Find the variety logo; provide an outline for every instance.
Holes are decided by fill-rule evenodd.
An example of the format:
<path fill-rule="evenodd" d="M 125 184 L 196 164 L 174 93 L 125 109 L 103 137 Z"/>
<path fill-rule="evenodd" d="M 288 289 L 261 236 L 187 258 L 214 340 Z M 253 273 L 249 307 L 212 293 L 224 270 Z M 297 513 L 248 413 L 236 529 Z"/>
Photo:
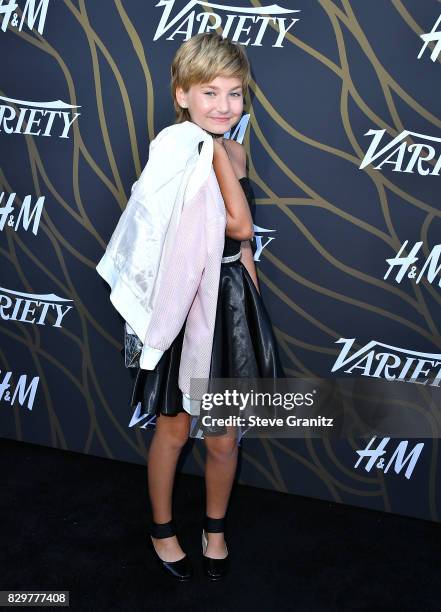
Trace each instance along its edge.
<path fill-rule="evenodd" d="M 5 192 L 0 192 L 0 231 L 4 229 L 5 225 L 12 228 L 16 231 L 21 225 L 27 232 L 33 219 L 33 222 L 31 230 L 34 235 L 37 235 L 45 198 L 44 196 L 40 196 L 35 203 L 32 209 L 32 195 L 26 195 L 19 209 L 17 208 L 18 212 L 17 217 L 13 214 L 15 210 L 13 205 L 17 193 L 9 194 L 4 206 L 1 206 L 3 200 L 6 196 Z"/>
<path fill-rule="evenodd" d="M 12 372 L 9 371 L 5 373 L 2 380 L 0 380 L 0 402 L 6 402 L 13 406 L 18 402 L 19 406 L 22 408 L 27 400 L 27 409 L 32 410 L 33 405 L 39 381 L 39 377 L 34 377 L 28 385 L 27 383 L 28 377 L 25 373 L 20 376 L 14 390 L 11 389 L 10 380 L 12 376 Z"/>
<path fill-rule="evenodd" d="M 406 130 L 397 136 L 390 142 L 381 148 L 379 148 L 380 143 L 386 131 L 385 129 L 371 129 L 364 135 L 373 137 L 371 144 L 359 168 L 362 169 L 382 158 L 382 160 L 373 168 L 381 170 L 383 165 L 389 164 L 393 171 L 398 172 L 413 173 L 415 169 L 419 175 L 431 175 L 438 176 L 441 169 L 441 139 L 434 137 Z M 427 141 L 409 144 L 405 140 L 407 136 L 411 136 L 420 141 Z M 426 163 L 432 160 L 436 160 L 433 167 Z"/>
<path fill-rule="evenodd" d="M 389 442 L 390 438 L 386 437 L 381 440 L 376 448 L 370 448 L 375 439 L 375 435 L 370 441 L 364 450 L 356 450 L 359 457 L 354 467 L 357 468 L 363 459 L 368 459 L 364 468 L 368 473 L 374 466 L 378 469 L 380 469 L 387 473 L 390 467 L 393 466 L 395 473 L 399 474 L 407 462 L 408 464 L 404 475 L 408 479 L 410 478 L 424 446 L 424 443 L 417 443 L 413 449 L 406 455 L 408 441 L 402 440 L 396 448 L 386 466 L 384 467 L 386 450 L 385 449 Z"/>
<path fill-rule="evenodd" d="M 136 407 L 130 421 L 129 426 L 131 428 L 143 422 L 145 422 L 138 427 L 141 429 L 152 428 L 156 428 L 156 415 L 141 414 L 141 403 L 139 402 Z M 199 417 L 194 415 L 191 419 L 190 428 L 190 436 L 195 437 L 202 438 L 202 430 L 197 430 L 198 427 Z"/>
<path fill-rule="evenodd" d="M 254 237 L 256 248 L 254 255 L 254 261 L 260 261 L 260 256 L 264 248 L 266 248 L 271 241 L 275 239 L 274 237 L 269 237 L 264 244 L 263 241 L 265 236 L 257 235 L 255 233 Z M 273 232 L 277 230 L 263 228 L 253 224 L 254 232 L 265 233 Z"/>
<path fill-rule="evenodd" d="M 144 424 L 139 427 L 145 429 L 148 427 L 155 427 L 156 421 L 156 415 L 141 414 L 141 403 L 139 402 L 136 407 L 130 421 L 129 426 L 131 428 L 140 423 L 144 420 Z"/>
<path fill-rule="evenodd" d="M 439 387 L 441 379 L 441 354 L 418 352 L 393 346 L 375 341 L 371 341 L 350 356 L 347 356 L 356 339 L 341 338 L 335 342 L 344 345 L 330 372 L 341 370 L 349 375 L 355 371 L 362 376 L 386 379 Z M 427 375 L 429 378 L 420 378 Z"/>
<path fill-rule="evenodd" d="M 441 30 L 438 31 L 441 21 L 441 14 L 432 28 L 431 32 L 420 35 L 424 42 L 419 54 L 418 54 L 417 58 L 420 59 L 427 47 L 430 41 L 435 43 L 430 58 L 434 62 L 436 61 L 441 51 Z"/>
<path fill-rule="evenodd" d="M 63 303 L 72 302 L 72 300 L 61 298 L 53 294 L 40 295 L 36 294 L 28 294 L 0 287 L 0 319 L 4 320 L 30 323 L 40 325 L 46 325 L 46 319 L 48 312 L 52 311 L 56 319 L 52 327 L 62 327 L 61 323 L 64 317 L 74 306 L 64 306 Z"/>
<path fill-rule="evenodd" d="M 35 136 L 52 136 L 53 134 L 61 138 L 69 138 L 68 133 L 71 126 L 80 114 L 75 112 L 72 120 L 70 117 L 71 109 L 80 108 L 80 106 L 75 106 L 65 103 L 61 100 L 45 102 L 38 102 L 19 100 L 6 97 L 0 96 L 0 131 L 8 134 L 17 133 Z M 18 105 L 18 111 L 16 111 L 12 104 Z"/>
<path fill-rule="evenodd" d="M 26 0 L 23 7 L 21 17 L 21 19 L 16 11 L 20 4 L 15 0 L 0 0 L 0 20 L 2 15 L 1 30 L 6 32 L 7 26 L 17 28 L 21 31 L 25 23 L 30 30 L 33 29 L 38 19 L 37 31 L 42 35 L 44 28 L 49 4 L 49 0 Z"/>
<path fill-rule="evenodd" d="M 398 269 L 395 279 L 397 283 L 400 283 L 405 275 L 410 279 L 414 279 L 417 285 L 423 276 L 427 275 L 427 280 L 431 283 L 440 275 L 441 267 L 439 264 L 441 253 L 441 244 L 435 245 L 426 260 L 420 272 L 417 277 L 417 266 L 413 265 L 419 259 L 417 255 L 423 245 L 422 241 L 415 243 L 408 255 L 402 255 L 408 243 L 406 240 L 395 257 L 386 259 L 389 267 L 384 277 L 386 280 L 394 267 Z M 438 287 L 441 287 L 441 278 L 438 279 Z"/>
<path fill-rule="evenodd" d="M 234 130 L 229 130 L 223 134 L 224 139 L 229 139 L 234 140 L 241 144 L 242 144 L 245 136 L 246 130 L 249 124 L 250 120 L 250 115 L 251 114 L 247 113 L 241 116 L 239 123 L 235 126 Z"/>
<path fill-rule="evenodd" d="M 164 7 L 163 12 L 153 39 L 155 41 L 159 39 L 168 33 L 166 40 L 172 40 L 177 35 L 188 41 L 194 34 L 222 28 L 222 36 L 244 45 L 263 46 L 262 42 L 267 32 L 275 37 L 272 47 L 283 47 L 282 43 L 287 33 L 299 19 L 289 18 L 282 16 L 300 12 L 300 10 L 286 9 L 275 4 L 261 7 L 240 7 L 199 0 L 190 0 L 173 18 L 171 15 L 175 5 L 175 0 L 160 0 L 154 7 Z M 242 34 L 249 37 L 244 40 L 238 40 Z M 200 11 L 193 7 L 201 7 Z"/>

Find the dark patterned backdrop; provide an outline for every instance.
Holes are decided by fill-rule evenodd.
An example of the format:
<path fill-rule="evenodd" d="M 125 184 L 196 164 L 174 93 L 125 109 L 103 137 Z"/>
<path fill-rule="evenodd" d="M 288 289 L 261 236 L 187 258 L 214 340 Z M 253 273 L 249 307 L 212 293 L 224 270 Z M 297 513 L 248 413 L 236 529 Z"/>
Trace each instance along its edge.
<path fill-rule="evenodd" d="M 133 0 L 0 0 L 0 44 L 2 63 L 0 86 L 0 316 L 0 436 L 143 464 L 154 423 L 138 422 L 128 405 L 134 373 L 125 369 L 122 356 L 123 322 L 109 301 L 109 289 L 94 270 L 130 194 L 130 188 L 146 163 L 150 139 L 175 119 L 169 91 L 169 67 L 175 51 L 185 39 L 211 26 L 245 45 L 252 67 L 252 81 L 246 101 L 243 133 L 256 205 L 255 257 L 263 296 L 280 344 L 284 366 L 289 376 L 356 377 L 361 382 L 395 376 L 408 386 L 416 416 L 422 419 L 428 402 L 439 404 L 440 352 L 440 213 L 441 120 L 440 115 L 441 3 L 437 1 L 300 0 L 269 5 L 254 1 L 229 3 Z M 357 454 L 370 440 L 346 439 L 333 443 L 320 440 L 243 439 L 239 482 L 440 521 L 439 439 L 373 440 L 370 449 L 383 444 L 385 462 Z M 192 439 L 182 470 L 202 475 L 203 441 Z"/>

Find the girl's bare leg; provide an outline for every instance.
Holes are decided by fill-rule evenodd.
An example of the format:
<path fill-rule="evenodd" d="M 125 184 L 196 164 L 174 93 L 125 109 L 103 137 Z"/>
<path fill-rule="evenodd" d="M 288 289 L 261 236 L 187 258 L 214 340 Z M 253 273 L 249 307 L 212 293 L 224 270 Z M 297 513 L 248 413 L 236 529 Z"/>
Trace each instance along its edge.
<path fill-rule="evenodd" d="M 235 427 L 227 427 L 227 434 L 219 436 L 204 437 L 207 452 L 205 470 L 206 496 L 206 514 L 212 518 L 223 518 L 226 513 L 229 499 L 236 471 L 238 454 L 237 433 Z M 224 558 L 227 554 L 223 533 L 211 533 L 207 535 L 208 541 L 206 556 L 214 558 Z"/>
<path fill-rule="evenodd" d="M 173 487 L 176 467 L 182 448 L 188 440 L 191 416 L 185 412 L 181 412 L 174 416 L 161 415 L 157 416 L 155 431 L 148 450 L 147 462 L 148 466 L 148 487 L 152 510 L 153 521 L 157 523 L 166 523 L 172 519 L 172 503 Z M 183 558 L 185 554 L 180 545 L 176 536 L 165 538 L 152 538 L 156 551 L 164 561 L 174 561 Z"/>

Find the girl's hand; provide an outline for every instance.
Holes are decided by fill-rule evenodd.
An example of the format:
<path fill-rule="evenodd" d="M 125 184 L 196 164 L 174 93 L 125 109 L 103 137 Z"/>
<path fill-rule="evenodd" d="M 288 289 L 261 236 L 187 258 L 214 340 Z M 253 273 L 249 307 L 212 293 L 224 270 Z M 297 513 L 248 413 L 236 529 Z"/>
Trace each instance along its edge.
<path fill-rule="evenodd" d="M 213 159 L 214 163 L 217 163 L 219 159 L 221 159 L 225 158 L 229 159 L 229 156 L 227 150 L 223 141 L 223 138 L 213 138 Z"/>

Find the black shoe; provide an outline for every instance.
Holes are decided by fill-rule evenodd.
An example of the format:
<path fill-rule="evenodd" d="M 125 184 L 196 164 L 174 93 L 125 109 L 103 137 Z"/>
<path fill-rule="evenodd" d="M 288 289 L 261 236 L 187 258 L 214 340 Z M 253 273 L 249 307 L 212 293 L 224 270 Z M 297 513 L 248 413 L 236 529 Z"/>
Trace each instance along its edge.
<path fill-rule="evenodd" d="M 192 575 L 192 568 L 187 555 L 176 561 L 166 561 L 160 558 L 160 557 L 156 551 L 152 538 L 164 538 L 176 535 L 173 519 L 167 523 L 160 524 L 153 522 L 151 523 L 150 534 L 150 544 L 156 560 L 166 572 L 167 574 L 180 581 L 186 581 L 190 579 Z"/>
<path fill-rule="evenodd" d="M 226 543 L 227 557 L 219 559 L 207 557 L 205 553 L 208 543 L 206 533 L 224 533 L 225 517 L 220 519 L 216 519 L 206 516 L 205 515 L 204 528 L 202 532 L 202 537 L 203 565 L 204 571 L 210 580 L 215 581 L 222 579 L 228 572 L 229 568 L 229 562 L 228 549 Z"/>

